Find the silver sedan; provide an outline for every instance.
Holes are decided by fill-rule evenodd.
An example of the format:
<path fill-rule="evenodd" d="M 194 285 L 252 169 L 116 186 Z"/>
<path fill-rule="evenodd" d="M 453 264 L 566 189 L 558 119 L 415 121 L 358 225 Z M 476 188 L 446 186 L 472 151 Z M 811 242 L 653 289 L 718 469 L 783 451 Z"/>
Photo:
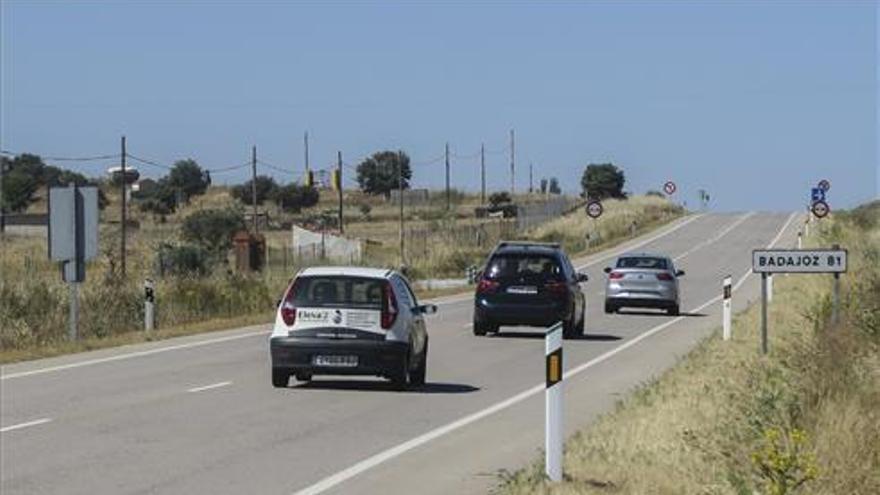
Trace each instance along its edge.
<path fill-rule="evenodd" d="M 685 271 L 676 269 L 672 260 L 666 255 L 646 253 L 632 253 L 619 256 L 613 266 L 604 268 L 607 275 L 605 293 L 605 313 L 614 313 L 623 307 L 650 308 L 665 309 L 669 315 L 679 315 L 680 309 L 678 278 L 685 275 Z"/>

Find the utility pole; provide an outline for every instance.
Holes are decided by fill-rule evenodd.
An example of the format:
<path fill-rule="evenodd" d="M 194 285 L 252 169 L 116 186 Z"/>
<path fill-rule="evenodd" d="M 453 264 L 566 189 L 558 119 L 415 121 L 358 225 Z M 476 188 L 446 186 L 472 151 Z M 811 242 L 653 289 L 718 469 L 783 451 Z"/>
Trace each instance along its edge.
<path fill-rule="evenodd" d="M 486 192 L 485 159 L 485 150 L 484 143 L 481 143 L 481 201 L 481 205 L 484 205 L 486 201 Z"/>
<path fill-rule="evenodd" d="M 450 173 L 449 150 L 449 144 L 447 141 L 445 148 L 445 162 L 446 184 L 446 209 L 450 210 L 451 206 L 450 193 Z"/>
<path fill-rule="evenodd" d="M 310 169 L 309 156 L 309 147 L 308 130 L 304 134 L 304 154 L 305 172 L 307 176 Z"/>
<path fill-rule="evenodd" d="M 254 234 L 258 233 L 257 204 L 257 187 L 256 183 L 257 167 L 257 155 L 256 146 L 252 146 L 252 189 L 253 227 Z"/>
<path fill-rule="evenodd" d="M 5 168 L 5 164 L 4 161 L 0 161 L 0 235 L 3 235 L 5 232 L 5 210 L 3 206 L 3 192 L 2 194 Z"/>
<path fill-rule="evenodd" d="M 337 166 L 338 164 L 337 172 L 338 206 L 338 225 L 340 234 L 344 233 L 343 220 L 343 168 L 341 151 L 337 151 Z"/>
<path fill-rule="evenodd" d="M 510 185 L 511 198 L 515 193 L 515 136 L 514 131 L 512 128 L 510 131 Z"/>
<path fill-rule="evenodd" d="M 533 164 L 531 161 L 529 164 L 529 194 L 533 193 Z"/>
<path fill-rule="evenodd" d="M 403 267 L 405 262 L 404 249 L 405 249 L 404 224 L 404 209 L 403 180 L 402 168 L 403 158 L 403 151 L 398 151 L 398 180 L 399 202 L 399 232 L 400 266 Z"/>
<path fill-rule="evenodd" d="M 126 218 L 126 143 L 126 139 L 124 135 L 121 138 L 121 247 L 121 256 L 120 263 L 121 273 L 124 278 L 126 272 L 126 237 L 127 233 Z"/>

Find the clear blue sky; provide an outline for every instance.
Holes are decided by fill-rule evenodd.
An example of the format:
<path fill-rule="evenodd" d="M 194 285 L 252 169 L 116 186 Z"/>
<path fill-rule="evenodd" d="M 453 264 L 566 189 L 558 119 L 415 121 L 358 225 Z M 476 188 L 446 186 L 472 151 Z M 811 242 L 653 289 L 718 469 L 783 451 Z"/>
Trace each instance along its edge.
<path fill-rule="evenodd" d="M 643 192 L 671 178 L 679 184 L 681 198 L 695 205 L 697 188 L 709 190 L 716 209 L 796 209 L 806 204 L 809 187 L 822 177 L 831 180 L 831 207 L 848 207 L 878 196 L 877 3 L 872 1 L 730 2 L 708 4 L 695 2 L 493 3 L 399 3 L 189 2 L 45 2 L 2 0 L 1 136 L 3 149 L 61 156 L 114 153 L 124 133 L 131 153 L 166 163 L 189 156 L 212 169 L 246 162 L 255 143 L 264 162 L 299 171 L 303 168 L 302 133 L 310 131 L 312 167 L 328 167 L 341 149 L 347 162 L 381 148 L 403 148 L 418 165 L 441 156 L 447 139 L 456 155 L 474 155 L 483 140 L 491 151 L 505 149 L 509 128 L 516 128 L 517 190 L 528 187 L 528 162 L 535 162 L 535 177 L 558 176 L 565 190 L 575 192 L 586 163 L 611 161 L 626 170 L 628 190 Z M 476 190 L 480 185 L 477 159 L 453 158 L 452 186 Z M 444 183 L 442 162 L 416 166 L 413 185 L 439 187 Z M 509 181 L 507 155 L 489 154 L 490 189 L 506 188 Z M 217 182 L 246 180 L 246 170 L 215 176 Z M 102 165 L 75 164 L 70 167 L 99 174 Z M 286 182 L 294 176 L 271 172 Z M 160 172 L 141 167 L 148 176 Z"/>

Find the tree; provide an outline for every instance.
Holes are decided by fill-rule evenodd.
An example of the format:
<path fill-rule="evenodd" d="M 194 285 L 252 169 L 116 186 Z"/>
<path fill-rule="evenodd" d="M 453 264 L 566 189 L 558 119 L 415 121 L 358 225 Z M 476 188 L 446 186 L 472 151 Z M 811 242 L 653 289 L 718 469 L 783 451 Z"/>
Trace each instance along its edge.
<path fill-rule="evenodd" d="M 241 211 L 237 209 L 227 208 L 225 209 L 207 209 L 196 211 L 185 218 L 181 227 L 182 239 L 194 243 L 202 247 L 216 257 L 222 259 L 227 251 L 231 246 L 233 234 L 245 228 L 244 217 Z"/>
<path fill-rule="evenodd" d="M 266 200 L 274 198 L 278 189 L 278 185 L 272 177 L 262 175 L 255 177 L 256 183 L 256 201 L 258 205 L 262 205 Z M 252 183 L 255 181 L 252 179 L 240 185 L 234 186 L 231 191 L 232 196 L 247 205 L 253 205 L 253 196 Z"/>
<path fill-rule="evenodd" d="M 496 207 L 503 204 L 510 203 L 511 201 L 511 197 L 509 193 L 505 191 L 501 191 L 493 193 L 489 196 L 489 202 L 492 207 Z"/>
<path fill-rule="evenodd" d="M 174 191 L 179 191 L 182 201 L 187 202 L 194 196 L 204 194 L 210 184 L 210 174 L 199 166 L 196 161 L 189 159 L 176 161 L 166 178 L 166 185 Z"/>
<path fill-rule="evenodd" d="M 540 191 L 542 194 L 546 194 L 548 189 L 548 182 L 546 178 L 542 178 L 540 181 Z"/>
<path fill-rule="evenodd" d="M 582 188 L 588 199 L 592 199 L 601 200 L 607 198 L 625 198 L 626 194 L 623 191 L 625 181 L 624 172 L 611 163 L 603 164 L 588 164 L 584 172 L 581 181 Z"/>
<path fill-rule="evenodd" d="M 303 208 L 311 207 L 317 204 L 320 198 L 319 192 L 316 188 L 293 183 L 288 185 L 277 188 L 273 198 L 283 211 L 291 211 L 298 214 Z"/>
<path fill-rule="evenodd" d="M 549 190 L 550 194 L 558 195 L 562 192 L 557 178 L 553 176 L 550 180 L 549 185 Z"/>
<path fill-rule="evenodd" d="M 3 178 L 2 189 L 2 197 L 3 201 L 2 206 L 3 211 L 22 212 L 35 200 L 35 194 L 39 187 L 39 183 L 34 177 L 18 172 L 11 172 L 5 174 Z"/>
<path fill-rule="evenodd" d="M 408 189 L 412 173 L 409 158 L 404 152 L 383 151 L 375 153 L 357 166 L 357 180 L 361 190 L 369 194 L 377 195 L 381 194 L 389 199 L 391 190 L 397 190 L 399 186 L 399 170 L 403 180 L 403 189 Z"/>

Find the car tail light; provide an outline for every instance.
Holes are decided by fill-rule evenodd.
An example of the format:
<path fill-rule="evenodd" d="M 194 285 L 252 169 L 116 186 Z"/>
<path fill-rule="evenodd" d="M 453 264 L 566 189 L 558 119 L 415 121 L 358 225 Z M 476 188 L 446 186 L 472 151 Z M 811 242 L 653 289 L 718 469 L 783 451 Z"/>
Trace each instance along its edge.
<path fill-rule="evenodd" d="M 396 297 L 389 282 L 385 282 L 382 287 L 382 299 L 381 322 L 381 327 L 386 330 L 391 328 L 395 321 L 398 314 L 398 307 Z"/>
<path fill-rule="evenodd" d="M 673 277 L 669 274 L 664 272 L 665 273 L 661 273 L 657 274 L 657 279 L 661 280 L 662 281 L 672 281 Z"/>
<path fill-rule="evenodd" d="M 483 278 L 479 282 L 476 290 L 478 294 L 494 294 L 500 286 L 499 282 Z"/>
<path fill-rule="evenodd" d="M 624 278 L 624 274 L 620 272 L 611 272 L 609 275 L 609 279 L 615 280 Z"/>
<path fill-rule="evenodd" d="M 567 296 L 567 284 L 564 282 L 556 282 L 548 282 L 545 286 L 545 290 L 551 294 L 558 296 Z"/>
<path fill-rule="evenodd" d="M 295 284 L 292 283 L 281 305 L 280 310 L 282 319 L 287 326 L 292 326 L 295 324 L 296 316 L 296 307 L 294 303 L 295 297 Z"/>

